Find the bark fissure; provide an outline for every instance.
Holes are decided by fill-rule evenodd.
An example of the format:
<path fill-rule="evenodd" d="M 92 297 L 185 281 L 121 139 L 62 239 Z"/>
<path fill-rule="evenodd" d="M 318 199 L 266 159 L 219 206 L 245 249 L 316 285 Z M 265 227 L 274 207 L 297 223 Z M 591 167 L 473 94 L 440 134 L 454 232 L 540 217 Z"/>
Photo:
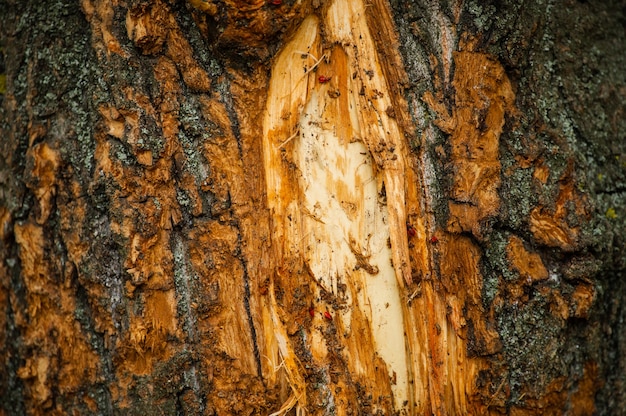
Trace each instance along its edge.
<path fill-rule="evenodd" d="M 257 332 L 255 325 L 253 314 L 250 304 L 251 291 L 250 290 L 250 281 L 251 281 L 246 261 L 242 258 L 241 260 L 243 269 L 243 276 L 244 294 L 243 299 L 244 305 L 247 315 L 247 320 L 250 328 L 251 338 L 253 344 L 252 346 L 257 369 L 257 374 L 262 380 L 263 374 L 263 367 L 261 361 L 261 354 L 258 343 Z M 242 242 L 241 239 L 241 234 L 238 237 L 238 250 L 241 254 L 240 247 Z"/>

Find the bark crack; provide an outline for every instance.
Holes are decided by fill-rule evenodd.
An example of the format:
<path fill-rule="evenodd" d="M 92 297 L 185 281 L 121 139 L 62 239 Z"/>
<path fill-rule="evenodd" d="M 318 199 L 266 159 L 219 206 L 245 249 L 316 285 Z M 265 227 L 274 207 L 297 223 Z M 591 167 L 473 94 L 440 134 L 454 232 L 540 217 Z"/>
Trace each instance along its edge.
<path fill-rule="evenodd" d="M 243 270 L 244 295 L 243 299 L 252 340 L 254 356 L 257 369 L 257 374 L 261 380 L 263 380 L 262 371 L 261 355 L 258 343 L 257 335 L 250 305 L 250 279 L 248 271 L 247 263 L 244 256 L 241 255 L 241 249 L 242 243 L 241 232 L 238 235 L 237 249 L 239 258 L 242 264 Z"/>

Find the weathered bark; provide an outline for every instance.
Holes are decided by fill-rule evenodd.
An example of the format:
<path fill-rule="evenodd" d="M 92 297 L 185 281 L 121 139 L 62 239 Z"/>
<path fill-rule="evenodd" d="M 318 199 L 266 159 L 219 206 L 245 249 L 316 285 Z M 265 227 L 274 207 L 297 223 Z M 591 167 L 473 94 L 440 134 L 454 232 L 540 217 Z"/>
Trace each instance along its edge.
<path fill-rule="evenodd" d="M 626 335 L 625 331 L 626 211 L 625 74 L 623 6 L 620 2 L 520 2 L 340 0 L 309 1 L 99 0 L 26 2 L 0 1 L 0 259 L 1 397 L 4 414 L 476 414 L 615 414 L 626 399 Z"/>

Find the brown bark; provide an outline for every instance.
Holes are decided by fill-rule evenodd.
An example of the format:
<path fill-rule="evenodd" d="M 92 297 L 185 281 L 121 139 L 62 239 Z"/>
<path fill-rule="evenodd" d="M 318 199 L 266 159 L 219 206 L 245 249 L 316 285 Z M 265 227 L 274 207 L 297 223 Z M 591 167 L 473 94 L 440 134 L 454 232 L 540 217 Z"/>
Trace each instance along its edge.
<path fill-rule="evenodd" d="M 624 77 L 619 60 L 598 64 L 598 84 L 586 85 L 567 53 L 584 47 L 569 44 L 555 25 L 573 19 L 585 26 L 585 5 L 571 3 L 572 15 L 529 1 L 527 10 L 469 2 L 305 1 L 124 1 L 83 0 L 78 4 L 1 3 L 12 8 L 0 37 L 7 75 L 1 103 L 0 220 L 2 373 L 9 375 L 0 385 L 5 414 L 577 414 L 611 413 L 623 397 L 623 321 L 625 207 L 623 145 Z M 606 55 L 623 45 L 623 37 L 606 45 L 601 37 L 616 33 L 615 3 L 593 18 L 606 26 L 595 41 Z M 591 111 L 569 100 L 558 113 L 550 81 L 594 107 L 597 124 L 584 124 Z M 549 48 L 556 57 L 541 56 Z"/>

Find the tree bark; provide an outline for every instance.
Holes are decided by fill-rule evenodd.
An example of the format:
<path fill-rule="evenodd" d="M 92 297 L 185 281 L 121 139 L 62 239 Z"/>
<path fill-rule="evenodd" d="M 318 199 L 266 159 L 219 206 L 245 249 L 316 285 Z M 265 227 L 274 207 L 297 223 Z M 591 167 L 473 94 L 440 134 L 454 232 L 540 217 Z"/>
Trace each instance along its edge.
<path fill-rule="evenodd" d="M 0 300 L 1 414 L 291 414 L 582 415 L 619 413 L 626 398 L 626 309 L 626 186 L 624 4 L 617 1 L 520 2 L 355 0 L 251 1 L 229 0 L 56 0 L 47 2 L 0 0 Z"/>

